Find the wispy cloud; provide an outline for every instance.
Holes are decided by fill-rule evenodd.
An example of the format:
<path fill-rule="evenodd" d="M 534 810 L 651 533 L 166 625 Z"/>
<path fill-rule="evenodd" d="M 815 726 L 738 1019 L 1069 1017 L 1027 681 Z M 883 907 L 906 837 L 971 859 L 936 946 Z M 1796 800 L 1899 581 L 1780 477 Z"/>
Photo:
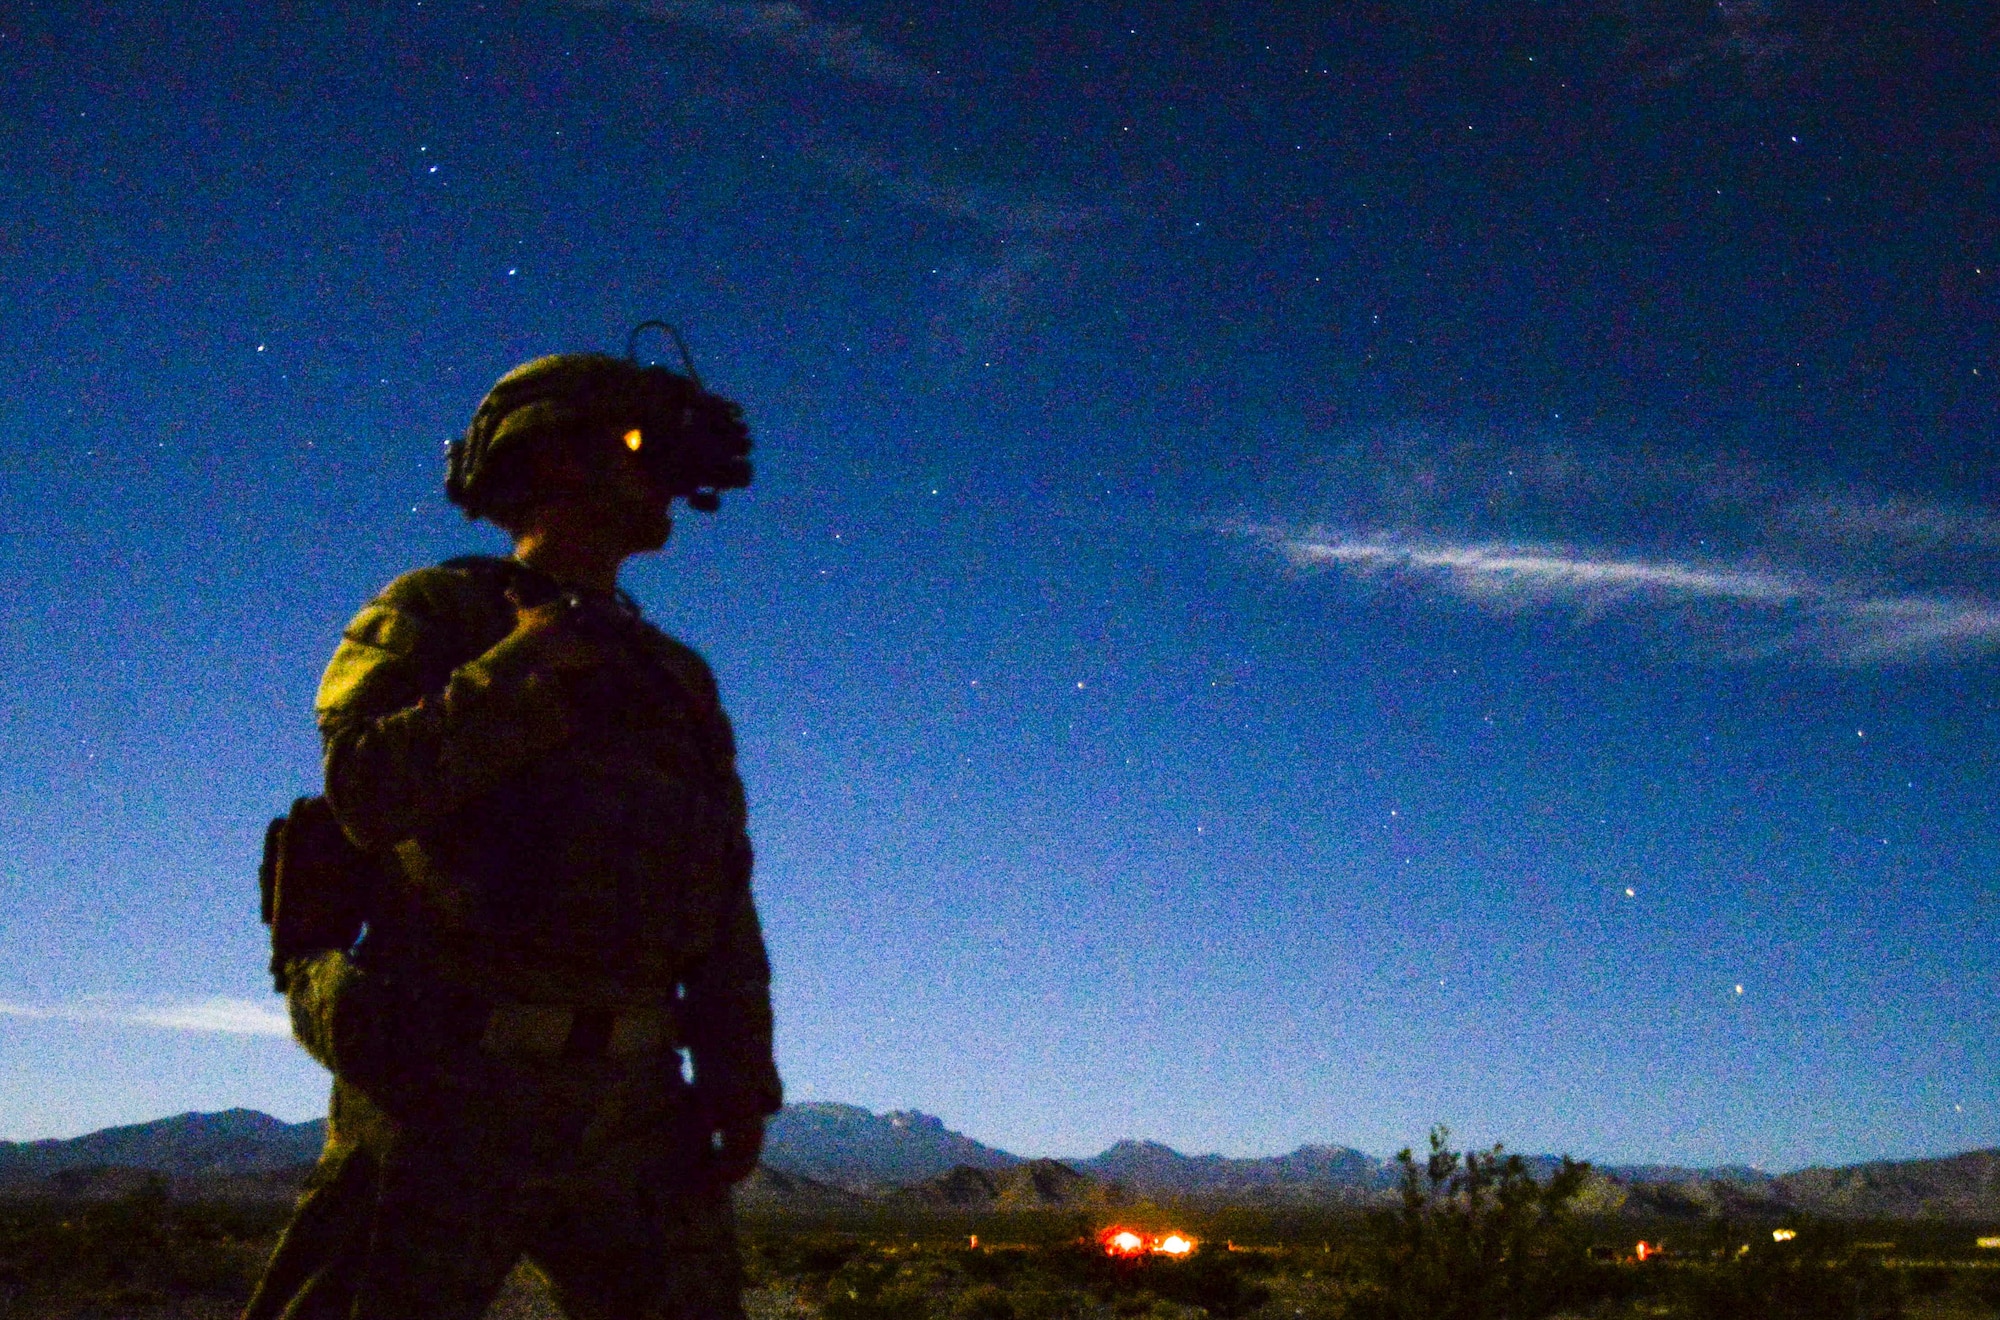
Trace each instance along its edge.
<path fill-rule="evenodd" d="M 639 15 L 674 25 L 698 29 L 738 41 L 768 46 L 796 55 L 829 72 L 857 81 L 885 87 L 916 89 L 931 83 L 931 71 L 867 36 L 861 28 L 816 17 L 796 3 L 712 3 L 701 0 L 567 0 L 571 7 Z"/>
<path fill-rule="evenodd" d="M 1074 268 L 1077 238 L 1100 220 L 1100 209 L 1071 201 L 1051 189 L 1036 191 L 1001 186 L 944 173 L 911 156 L 851 142 L 806 147 L 805 158 L 861 189 L 882 194 L 898 205 L 964 222 L 975 240 L 963 255 L 945 260 L 930 318 L 930 349 L 936 357 L 967 362 L 991 357 L 1018 337 L 1021 317 L 1052 277 Z"/>
<path fill-rule="evenodd" d="M 1807 589 L 1780 575 L 1761 571 L 1582 555 L 1538 547 L 1499 544 L 1411 546 L 1376 538 L 1353 538 L 1321 533 L 1276 538 L 1282 551 L 1300 566 L 1336 565 L 1364 573 L 1410 571 L 1440 574 L 1464 595 L 1480 599 L 1525 604 L 1584 602 L 1601 606 L 1636 597 L 1727 600 L 1743 604 L 1782 605 L 1798 601 Z"/>
<path fill-rule="evenodd" d="M 909 148 L 910 134 L 893 148 L 852 139 L 825 141 L 819 115 L 807 127 L 790 110 L 779 141 L 810 164 L 891 205 L 964 222 L 964 229 L 931 250 L 937 279 L 927 290 L 932 354 L 967 364 L 992 357 L 1020 338 L 1022 314 L 1052 278 L 1074 269 L 1075 237 L 1099 222 L 1102 207 L 1076 201 L 1066 189 L 1007 183 L 939 165 L 952 152 Z M 620 15 L 718 39 L 734 47 L 776 50 L 843 79 L 860 91 L 887 89 L 926 93 L 926 128 L 932 135 L 949 132 L 937 119 L 949 109 L 947 83 L 937 71 L 851 24 L 831 21 L 790 0 L 761 3 L 721 3 L 716 0 L 560 0 L 571 8 Z M 879 98 L 870 98 L 869 114 L 880 112 Z"/>
<path fill-rule="evenodd" d="M 1500 615 L 1546 612 L 1569 615 L 1581 625 L 1645 629 L 1659 651 L 1741 661 L 1776 658 L 1840 665 L 1912 664 L 2000 654 L 2000 512 L 1985 504 L 1898 491 L 1791 468 L 1676 435 L 1645 432 L 1584 438 L 1383 427 L 1307 453 L 1267 483 L 1266 499 L 1306 515 L 1240 519 L 1215 528 L 1265 544 L 1296 571 L 1329 573 L 1382 590 Z"/>
<path fill-rule="evenodd" d="M 938 355 L 967 360 L 989 356 L 1012 337 L 1016 320 L 1051 272 L 1065 268 L 1064 258 L 1077 236 L 1099 220 L 1099 210 L 1054 195 L 1007 189 L 941 173 L 910 157 L 853 142 L 808 147 L 806 158 L 860 188 L 871 189 L 904 206 L 961 221 L 984 234 L 982 255 L 953 261 L 940 291 L 945 294 L 931 315 L 931 348 Z"/>
<path fill-rule="evenodd" d="M 1912 498 L 1870 498 L 1846 496 L 1809 499 L 1789 506 L 1783 521 L 1799 537 L 1906 554 L 1971 551 L 2000 549 L 2000 516 L 1966 507 Z"/>
<path fill-rule="evenodd" d="M 855 143 L 810 148 L 806 155 L 850 182 L 876 187 L 902 203 L 955 218 L 965 219 L 991 230 L 1047 237 L 1071 233 L 1089 226 L 1097 217 L 1093 209 L 1048 198 L 1008 195 L 988 186 L 943 177 L 907 159 Z"/>
<path fill-rule="evenodd" d="M 1699 78 L 1721 79 L 1751 91 L 1765 91 L 1784 68 L 1806 54 L 1799 34 L 1785 23 L 1770 0 L 1719 0 L 1709 8 L 1689 7 L 1669 18 L 1664 11 L 1634 22 L 1626 37 L 1630 54 L 1637 58 L 1641 83 L 1676 84 Z"/>
<path fill-rule="evenodd" d="M 236 1035 L 288 1036 L 292 1027 L 285 1011 L 266 1001 L 217 996 L 201 1000 L 149 1005 L 94 998 L 60 1005 L 30 1005 L 0 1001 L 0 1017 L 144 1027 L 191 1032 Z"/>
<path fill-rule="evenodd" d="M 1703 612 L 1707 626 L 1695 633 L 1738 660 L 1786 655 L 1846 665 L 1923 662 L 2000 650 L 2000 603 L 1977 595 L 1887 589 L 1861 582 L 1756 564 L 1678 561 L 1542 544 L 1405 539 L 1389 535 L 1245 525 L 1237 529 L 1269 544 L 1298 569 L 1336 569 L 1355 577 L 1453 596 L 1497 613 L 1561 611 L 1595 619 L 1621 609 L 1638 614 Z"/>
<path fill-rule="evenodd" d="M 1916 661 L 1956 657 L 2000 648 L 2000 603 L 1977 599 L 1882 595 L 1845 599 L 1838 602 L 1838 612 L 1853 634 L 1843 657 L 1856 663 Z"/>

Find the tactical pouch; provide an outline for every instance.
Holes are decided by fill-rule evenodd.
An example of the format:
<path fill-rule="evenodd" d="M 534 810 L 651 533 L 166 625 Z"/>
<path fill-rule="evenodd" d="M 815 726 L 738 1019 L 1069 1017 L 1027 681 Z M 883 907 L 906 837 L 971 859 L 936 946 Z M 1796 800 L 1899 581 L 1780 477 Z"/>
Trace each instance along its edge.
<path fill-rule="evenodd" d="M 288 815 L 276 818 L 268 826 L 259 874 L 263 922 L 271 929 L 271 970 L 276 991 L 287 991 L 286 962 L 303 955 L 328 949 L 348 950 L 358 941 L 380 876 L 379 862 L 349 841 L 322 796 L 297 798 Z"/>

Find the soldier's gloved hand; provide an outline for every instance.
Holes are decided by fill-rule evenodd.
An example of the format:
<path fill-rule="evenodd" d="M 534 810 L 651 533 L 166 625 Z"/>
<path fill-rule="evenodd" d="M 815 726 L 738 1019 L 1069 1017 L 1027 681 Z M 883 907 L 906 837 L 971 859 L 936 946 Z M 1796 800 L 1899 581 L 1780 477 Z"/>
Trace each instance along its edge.
<path fill-rule="evenodd" d="M 714 1130 L 715 1145 L 711 1168 L 716 1180 L 723 1185 L 732 1185 L 749 1176 L 757 1166 L 764 1143 L 765 1125 L 762 1115 L 722 1123 Z"/>

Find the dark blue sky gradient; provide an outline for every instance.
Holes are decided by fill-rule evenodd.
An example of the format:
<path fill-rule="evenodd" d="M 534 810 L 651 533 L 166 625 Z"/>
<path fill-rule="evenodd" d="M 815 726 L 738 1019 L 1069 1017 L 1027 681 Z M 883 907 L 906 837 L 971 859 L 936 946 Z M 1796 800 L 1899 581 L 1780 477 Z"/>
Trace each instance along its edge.
<path fill-rule="evenodd" d="M 342 622 L 396 572 L 500 542 L 443 503 L 440 452 L 496 375 L 545 351 L 617 347 L 638 318 L 681 324 L 710 383 L 744 401 L 757 441 L 758 482 L 628 577 L 652 617 L 709 656 L 739 726 L 790 1093 L 925 1111 L 1022 1153 L 1084 1154 L 1125 1135 L 1240 1154 L 1332 1140 L 1386 1153 L 1445 1120 L 1465 1139 L 1602 1159 L 1800 1164 L 2000 1145 L 2000 834 L 1992 807 L 2000 641 L 1998 121 L 1986 37 L 1947 9 L 1755 4 L 1280 6 L 537 4 L 408 3 L 363 13 L 350 6 L 16 6 L 0 30 L 0 710 L 0 1139 L 60 1135 L 190 1107 L 319 1113 L 325 1080 L 274 1028 L 253 874 L 264 819 L 317 781 L 310 697 Z"/>

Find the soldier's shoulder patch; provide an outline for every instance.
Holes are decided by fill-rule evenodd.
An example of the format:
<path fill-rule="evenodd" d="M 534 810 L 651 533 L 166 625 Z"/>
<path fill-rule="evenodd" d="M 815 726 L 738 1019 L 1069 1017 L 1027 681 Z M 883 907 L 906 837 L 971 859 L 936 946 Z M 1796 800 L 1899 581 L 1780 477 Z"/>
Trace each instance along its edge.
<path fill-rule="evenodd" d="M 414 654 L 422 625 L 405 610 L 379 600 L 363 608 L 343 631 L 343 640 L 357 645 L 401 655 Z"/>
<path fill-rule="evenodd" d="M 450 669 L 492 644 L 494 627 L 504 634 L 506 622 L 487 618 L 493 612 L 465 576 L 442 566 L 416 570 L 397 577 L 349 623 L 321 682 L 316 704 L 322 720 L 337 711 L 395 709 L 442 685 Z"/>
<path fill-rule="evenodd" d="M 401 610 L 377 601 L 364 608 L 349 625 L 323 674 L 314 705 L 322 721 L 338 710 L 391 709 L 413 702 L 421 692 L 422 654 L 431 648 L 422 621 Z"/>
<path fill-rule="evenodd" d="M 417 569 L 398 576 L 377 596 L 377 603 L 391 605 L 415 613 L 431 615 L 451 612 L 469 592 L 478 588 L 467 574 L 448 564 Z"/>
<path fill-rule="evenodd" d="M 387 587 L 375 601 L 421 622 L 429 640 L 456 657 L 454 664 L 483 649 L 511 629 L 515 612 L 506 595 L 508 575 L 485 568 L 491 561 L 459 560 L 402 574 Z"/>

